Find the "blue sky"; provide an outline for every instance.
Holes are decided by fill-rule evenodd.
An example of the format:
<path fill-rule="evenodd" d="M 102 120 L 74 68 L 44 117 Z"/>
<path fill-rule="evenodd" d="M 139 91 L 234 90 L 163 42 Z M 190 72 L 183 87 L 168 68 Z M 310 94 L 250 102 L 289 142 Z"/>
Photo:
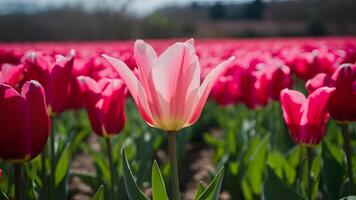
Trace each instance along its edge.
<path fill-rule="evenodd" d="M 34 12 L 38 10 L 45 10 L 49 8 L 53 8 L 58 7 L 65 5 L 74 6 L 79 5 L 89 10 L 96 8 L 100 6 L 109 6 L 113 8 L 119 9 L 123 4 L 127 3 L 128 7 L 128 11 L 139 16 L 145 15 L 157 9 L 165 6 L 174 5 L 185 5 L 190 3 L 194 1 L 199 2 L 203 2 L 207 3 L 211 2 L 215 2 L 217 0 L 153 0 L 0 0 L 0 13 L 2 14 L 14 12 Z M 218 0 L 224 2 L 243 2 L 250 1 L 252 0 Z"/>

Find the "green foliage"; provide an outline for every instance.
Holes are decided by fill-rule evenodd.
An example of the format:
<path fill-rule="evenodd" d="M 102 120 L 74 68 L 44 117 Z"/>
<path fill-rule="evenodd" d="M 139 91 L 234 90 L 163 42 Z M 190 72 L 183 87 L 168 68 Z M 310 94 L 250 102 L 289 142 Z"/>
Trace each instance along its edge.
<path fill-rule="evenodd" d="M 127 193 L 128 196 L 130 200 L 149 200 L 149 199 L 140 189 L 136 183 L 129 165 L 128 161 L 126 157 L 125 149 L 124 148 L 122 152 L 123 168 L 123 176 L 125 181 L 125 185 Z"/>
<path fill-rule="evenodd" d="M 105 199 L 104 196 L 104 187 L 102 184 L 98 189 L 94 196 L 92 200 L 104 200 Z"/>
<path fill-rule="evenodd" d="M 279 178 L 277 174 L 275 174 L 273 170 L 269 166 L 267 172 L 267 177 L 263 187 L 263 192 L 262 199 L 265 200 L 287 199 L 292 200 L 304 200 L 303 196 L 299 194 L 295 191 L 288 185 Z"/>
<path fill-rule="evenodd" d="M 223 179 L 224 172 L 224 168 L 222 167 L 218 172 L 211 183 L 210 183 L 200 195 L 197 199 L 198 200 L 218 200 L 222 183 Z M 203 186 L 198 186 L 198 191 L 203 189 Z M 199 193 L 201 192 L 196 192 Z"/>
<path fill-rule="evenodd" d="M 153 200 L 168 200 L 168 198 L 165 186 L 161 172 L 156 161 L 154 161 L 152 169 L 152 186 Z"/>
<path fill-rule="evenodd" d="M 322 146 L 323 146 L 322 157 L 323 161 L 322 176 L 323 182 L 324 184 L 322 188 L 323 188 L 323 192 L 326 199 L 336 199 L 340 198 L 340 187 L 343 183 L 345 173 L 343 163 L 343 157 L 344 159 L 343 153 L 341 149 L 331 144 L 326 140 L 324 140 Z"/>

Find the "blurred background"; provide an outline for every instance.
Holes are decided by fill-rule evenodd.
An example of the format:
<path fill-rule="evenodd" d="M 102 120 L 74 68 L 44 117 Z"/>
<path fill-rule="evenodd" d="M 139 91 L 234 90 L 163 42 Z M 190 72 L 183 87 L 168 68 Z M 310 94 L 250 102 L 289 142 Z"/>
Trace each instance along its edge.
<path fill-rule="evenodd" d="M 356 0 L 219 0 L 113 0 L 0 0 L 0 41 L 37 41 L 49 40 L 53 41 L 74 40 L 111 40 L 135 38 L 199 37 L 204 38 L 231 37 L 275 37 L 341 35 L 356 35 Z"/>

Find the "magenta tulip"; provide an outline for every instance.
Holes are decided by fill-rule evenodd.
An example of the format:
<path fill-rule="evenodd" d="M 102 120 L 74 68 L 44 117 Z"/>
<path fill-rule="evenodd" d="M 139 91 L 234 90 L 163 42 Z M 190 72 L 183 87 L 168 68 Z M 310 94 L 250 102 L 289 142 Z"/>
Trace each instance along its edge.
<path fill-rule="evenodd" d="M 0 158 L 7 162 L 16 163 L 21 163 L 32 159 L 38 155 L 42 151 L 45 146 L 49 133 L 50 122 L 46 107 L 45 94 L 41 85 L 36 81 L 28 81 L 23 85 L 21 94 L 20 94 L 10 86 L 5 84 L 0 84 L 0 133 Z"/>
<path fill-rule="evenodd" d="M 318 89 L 312 93 L 306 98 L 303 94 L 297 91 L 293 90 L 285 89 L 281 91 L 281 95 L 280 99 L 282 107 L 284 119 L 289 129 L 292 138 L 295 142 L 299 144 L 314 145 L 319 143 L 322 139 L 324 135 L 325 126 L 329 117 L 327 110 L 327 105 L 329 101 L 330 97 L 335 89 L 333 88 L 323 87 Z"/>
<path fill-rule="evenodd" d="M 338 121 L 348 122 L 352 121 L 356 121 L 356 65 L 348 64 L 343 64 L 330 76 L 322 73 L 317 75 L 312 79 L 307 82 L 306 86 L 309 92 L 311 92 L 321 87 L 326 86 L 331 87 L 335 87 L 335 92 L 331 95 L 328 107 L 329 112 L 332 118 Z"/>
<path fill-rule="evenodd" d="M 122 81 L 118 79 L 102 79 L 97 82 L 91 78 L 86 76 L 81 76 L 77 78 L 80 89 L 83 96 L 84 104 L 86 108 L 91 125 L 95 133 L 100 136 L 105 136 L 115 135 L 119 133 L 122 129 L 125 123 L 125 117 L 124 106 L 126 94 L 126 89 Z"/>

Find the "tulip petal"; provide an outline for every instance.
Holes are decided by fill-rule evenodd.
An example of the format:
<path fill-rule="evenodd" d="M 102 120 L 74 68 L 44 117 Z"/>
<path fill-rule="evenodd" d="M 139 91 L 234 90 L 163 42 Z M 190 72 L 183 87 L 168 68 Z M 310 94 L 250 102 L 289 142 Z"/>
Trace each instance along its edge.
<path fill-rule="evenodd" d="M 29 141 L 31 148 L 31 159 L 37 156 L 44 148 L 48 138 L 50 129 L 50 121 L 47 110 L 45 97 L 45 93 L 43 87 L 36 81 L 27 81 L 22 88 L 21 94 L 26 100 L 26 118 L 27 116 L 26 122 L 29 127 L 26 134 L 30 134 Z"/>
<path fill-rule="evenodd" d="M 144 90 L 141 84 L 137 79 L 134 74 L 125 63 L 120 60 L 114 58 L 104 54 L 102 56 L 107 60 L 118 73 L 123 81 L 130 92 L 132 97 L 137 105 L 139 111 L 144 118 L 147 123 L 152 124 L 153 122 L 152 118 L 150 117 L 152 116 L 147 102 L 147 95 Z"/>
<path fill-rule="evenodd" d="M 303 104 L 306 100 L 305 96 L 301 93 L 298 91 L 286 89 L 285 89 L 281 91 L 280 98 L 283 114 L 284 119 L 290 131 L 290 134 L 293 140 L 298 143 L 300 142 L 300 123 L 302 115 L 302 108 Z"/>
<path fill-rule="evenodd" d="M 139 75 L 144 76 L 146 80 L 149 76 L 150 78 L 151 70 L 153 65 L 156 61 L 157 59 L 157 55 L 155 51 L 150 45 L 146 43 L 142 40 L 136 40 L 135 44 L 134 45 L 134 54 L 138 68 L 140 71 Z M 141 81 L 143 80 L 141 79 L 140 79 Z"/>
<path fill-rule="evenodd" d="M 323 87 L 316 90 L 309 95 L 305 103 L 303 104 L 302 109 L 303 114 L 300 123 L 302 127 L 308 126 L 308 131 L 301 131 L 300 138 L 303 140 L 313 144 L 318 143 L 322 137 L 324 133 L 324 128 L 326 123 L 328 119 L 328 113 L 327 106 L 330 97 L 335 88 Z"/>
<path fill-rule="evenodd" d="M 71 77 L 74 61 L 74 57 L 71 55 L 67 57 L 61 56 L 60 60 L 59 57 L 52 67 L 50 75 L 48 80 L 47 95 L 48 103 L 51 107 L 54 112 L 59 113 L 63 111 L 64 110 L 68 100 L 69 96 L 70 89 Z"/>
<path fill-rule="evenodd" d="M 283 116 L 287 124 L 292 125 L 299 125 L 302 115 L 302 109 L 301 111 L 302 106 L 306 99 L 304 95 L 298 91 L 286 89 L 285 89 L 281 91 L 280 99 L 283 112 Z"/>
<path fill-rule="evenodd" d="M 117 72 L 120 76 L 123 81 L 130 92 L 132 97 L 137 104 L 138 101 L 138 85 L 141 85 L 134 74 L 126 64 L 120 60 L 109 56 L 104 54 L 102 56 L 108 61 Z"/>
<path fill-rule="evenodd" d="M 154 65 L 152 69 L 152 77 L 154 85 L 156 90 L 165 100 L 165 101 L 170 102 L 171 98 L 176 95 L 176 90 L 178 86 L 181 87 L 179 78 L 187 74 L 188 68 L 197 58 L 195 54 L 194 48 L 190 45 L 185 43 L 175 43 L 175 44 L 167 48 L 167 50 L 162 53 L 159 57 L 157 61 Z"/>
<path fill-rule="evenodd" d="M 85 107 L 87 111 L 88 117 L 90 121 L 92 128 L 96 134 L 101 135 L 103 134 L 102 129 L 102 125 L 103 121 L 102 116 L 100 110 L 102 105 L 98 104 L 98 103 L 102 98 L 100 89 L 97 83 L 92 78 L 85 76 L 79 76 L 77 79 L 80 90 L 83 97 L 83 102 Z"/>
<path fill-rule="evenodd" d="M 346 64 L 342 64 L 333 75 L 333 79 L 335 80 L 335 86 L 336 90 L 333 93 L 330 99 L 329 106 L 329 111 L 333 119 L 340 121 L 356 121 L 356 81 L 356 65 Z"/>
<path fill-rule="evenodd" d="M 229 59 L 221 63 L 216 67 L 209 72 L 206 77 L 199 89 L 198 92 L 196 102 L 194 106 L 193 107 L 191 115 L 186 125 L 189 125 L 195 123 L 198 119 L 201 113 L 206 101 L 213 86 L 216 81 L 219 77 L 221 75 L 225 72 L 235 58 L 236 57 L 230 57 Z"/>
<path fill-rule="evenodd" d="M 29 135 L 25 134 L 27 130 L 25 120 L 25 100 L 19 93 L 9 86 L 4 84 L 0 84 L 0 131 L 0 155 L 1 159 L 11 162 L 19 161 L 27 158 L 30 153 L 29 140 Z"/>
<path fill-rule="evenodd" d="M 105 129 L 108 134 L 115 134 L 120 132 L 124 126 L 125 120 L 124 104 L 125 102 L 125 87 L 122 81 L 118 79 L 115 79 L 110 82 L 110 84 L 102 91 L 103 101 L 102 111 L 104 119 L 104 125 Z"/>
<path fill-rule="evenodd" d="M 19 65 L 3 64 L 2 68 L 0 72 L 0 77 L 2 74 L 3 80 L 3 82 L 8 84 L 12 86 L 16 85 L 21 78 L 23 70 L 23 65 L 21 64 Z M 1 83 L 1 79 L 0 81 Z"/>
<path fill-rule="evenodd" d="M 312 93 L 312 92 L 321 87 L 327 86 L 330 87 L 334 86 L 335 83 L 334 82 L 329 76 L 323 73 L 319 73 L 311 79 L 307 81 L 306 86 L 308 93 Z"/>

